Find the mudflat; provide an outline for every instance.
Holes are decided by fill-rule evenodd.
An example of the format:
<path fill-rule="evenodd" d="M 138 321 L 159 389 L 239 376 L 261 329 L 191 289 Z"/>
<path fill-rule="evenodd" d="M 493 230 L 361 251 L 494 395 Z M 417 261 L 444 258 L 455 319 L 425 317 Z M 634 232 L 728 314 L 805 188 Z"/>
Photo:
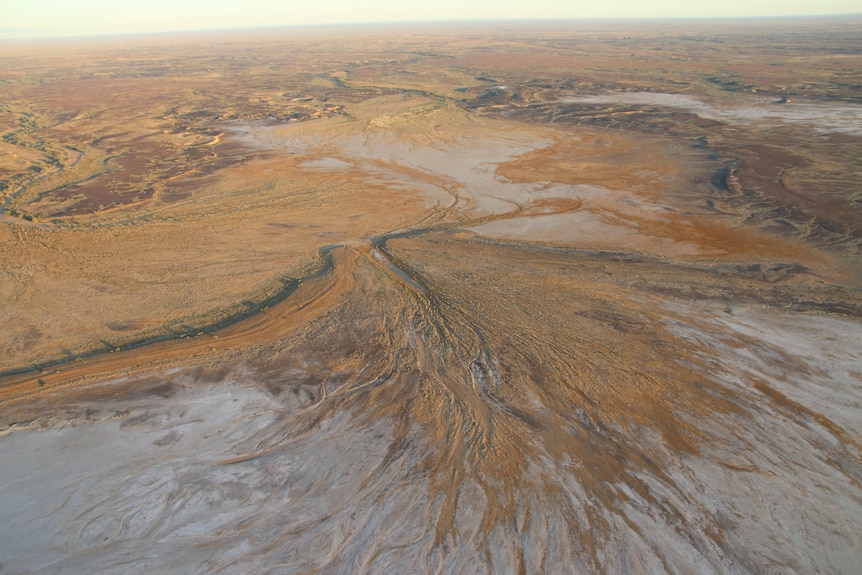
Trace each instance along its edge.
<path fill-rule="evenodd" d="M 4 572 L 247 573 L 559 572 L 608 573 L 855 572 L 862 546 L 862 255 L 862 43 L 859 18 L 720 22 L 499 24 L 294 30 L 2 44 L 0 50 L 0 570 Z"/>

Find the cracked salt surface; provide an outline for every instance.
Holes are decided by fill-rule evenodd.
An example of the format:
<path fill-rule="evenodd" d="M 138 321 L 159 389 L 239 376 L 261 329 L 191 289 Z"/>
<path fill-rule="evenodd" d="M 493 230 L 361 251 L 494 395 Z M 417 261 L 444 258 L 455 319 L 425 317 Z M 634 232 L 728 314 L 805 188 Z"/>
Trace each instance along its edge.
<path fill-rule="evenodd" d="M 224 459 L 234 456 L 237 442 L 272 423 L 276 413 L 270 397 L 255 389 L 233 385 L 186 387 L 173 396 L 133 406 L 125 417 L 115 417 L 91 423 L 75 421 L 52 429 L 11 431 L 0 440 L 0 461 L 4 462 L 0 490 L 0 541 L 15 542 L 0 553 L 0 563 L 10 572 L 75 572 L 76 559 L 96 554 L 122 564 L 122 550 L 131 554 L 137 544 L 149 539 L 179 538 L 210 533 L 226 526 L 243 506 L 253 504 L 260 494 L 246 484 L 248 470 L 219 466 Z"/>

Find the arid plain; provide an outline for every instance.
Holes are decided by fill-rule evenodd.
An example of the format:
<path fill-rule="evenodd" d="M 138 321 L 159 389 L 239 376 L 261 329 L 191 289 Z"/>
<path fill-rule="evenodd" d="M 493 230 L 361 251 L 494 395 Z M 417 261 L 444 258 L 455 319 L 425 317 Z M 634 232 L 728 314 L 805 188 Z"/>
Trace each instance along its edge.
<path fill-rule="evenodd" d="M 862 551 L 862 18 L 769 21 L 482 24 L 284 30 L 0 44 L 0 573 L 857 573 Z"/>

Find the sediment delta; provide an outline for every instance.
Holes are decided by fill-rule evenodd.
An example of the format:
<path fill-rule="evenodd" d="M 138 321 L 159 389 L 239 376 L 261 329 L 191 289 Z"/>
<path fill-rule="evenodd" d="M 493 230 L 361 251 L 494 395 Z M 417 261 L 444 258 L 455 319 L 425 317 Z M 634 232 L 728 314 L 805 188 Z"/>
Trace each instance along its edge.
<path fill-rule="evenodd" d="M 542 573 L 854 573 L 862 551 L 862 279 L 860 262 L 862 102 L 859 21 L 851 19 L 699 25 L 468 25 L 409 29 L 295 30 L 46 44 L 10 43 L 2 49 L 0 280 L 0 571 L 54 573 Z"/>

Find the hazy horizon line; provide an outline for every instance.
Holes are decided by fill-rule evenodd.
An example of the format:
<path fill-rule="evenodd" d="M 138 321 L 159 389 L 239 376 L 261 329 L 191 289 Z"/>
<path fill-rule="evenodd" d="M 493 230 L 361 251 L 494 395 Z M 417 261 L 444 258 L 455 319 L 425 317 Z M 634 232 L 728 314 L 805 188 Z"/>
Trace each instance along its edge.
<path fill-rule="evenodd" d="M 828 20 L 849 18 L 862 18 L 861 12 L 840 13 L 752 16 L 657 16 L 558 18 L 441 19 L 364 22 L 308 23 L 232 27 L 193 28 L 179 29 L 108 32 L 56 32 L 10 28 L 0 28 L 0 42 L 16 41 L 110 39 L 201 34 L 288 30 L 333 29 L 354 29 L 401 26 L 420 26 L 522 24 L 610 23 L 625 24 L 670 22 L 700 22 L 733 21 L 742 22 L 773 21 Z"/>

